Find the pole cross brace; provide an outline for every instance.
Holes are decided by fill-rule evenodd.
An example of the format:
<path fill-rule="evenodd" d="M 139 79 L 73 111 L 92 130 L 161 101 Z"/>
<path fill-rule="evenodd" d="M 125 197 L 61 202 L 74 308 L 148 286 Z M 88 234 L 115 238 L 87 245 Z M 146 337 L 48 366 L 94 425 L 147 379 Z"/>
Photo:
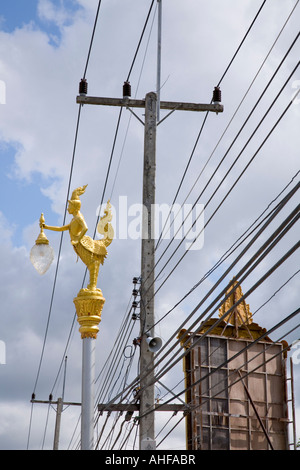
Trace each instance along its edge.
<path fill-rule="evenodd" d="M 117 98 L 95 97 L 83 95 L 76 96 L 76 102 L 82 105 L 86 104 L 95 105 L 111 106 L 139 108 L 145 108 L 145 100 L 141 100 L 125 98 Z M 178 102 L 164 101 L 160 101 L 160 109 L 176 110 L 191 111 L 206 112 L 208 111 L 218 113 L 223 112 L 224 108 L 222 104 L 216 103 L 208 104 L 196 103 Z"/>

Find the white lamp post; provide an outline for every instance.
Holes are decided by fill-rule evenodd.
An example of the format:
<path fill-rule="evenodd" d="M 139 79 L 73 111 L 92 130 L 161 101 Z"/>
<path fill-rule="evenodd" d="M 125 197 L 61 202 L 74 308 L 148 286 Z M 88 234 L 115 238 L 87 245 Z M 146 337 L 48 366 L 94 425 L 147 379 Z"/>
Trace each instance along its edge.
<path fill-rule="evenodd" d="M 93 438 L 94 428 L 94 393 L 95 371 L 95 341 L 99 330 L 98 326 L 101 320 L 101 315 L 105 299 L 97 285 L 99 269 L 107 254 L 107 248 L 112 242 L 114 235 L 113 227 L 110 223 L 112 219 L 111 206 L 108 201 L 104 215 L 100 220 L 97 227 L 98 232 L 105 237 L 100 240 L 94 240 L 86 234 L 88 228 L 80 211 L 81 204 L 80 197 L 85 191 L 87 185 L 74 190 L 68 205 L 68 212 L 74 216 L 69 224 L 61 227 L 46 226 L 43 214 L 40 219 L 40 227 L 41 231 L 30 254 L 30 258 L 33 265 L 40 274 L 44 274 L 50 266 L 54 258 L 53 249 L 44 233 L 44 229 L 55 231 L 69 231 L 72 246 L 78 256 L 88 268 L 90 276 L 88 287 L 81 289 L 73 300 L 76 308 L 78 322 L 80 326 L 79 330 L 83 341 L 82 358 L 82 402 L 81 425 L 81 450 L 93 450 L 94 446 Z"/>

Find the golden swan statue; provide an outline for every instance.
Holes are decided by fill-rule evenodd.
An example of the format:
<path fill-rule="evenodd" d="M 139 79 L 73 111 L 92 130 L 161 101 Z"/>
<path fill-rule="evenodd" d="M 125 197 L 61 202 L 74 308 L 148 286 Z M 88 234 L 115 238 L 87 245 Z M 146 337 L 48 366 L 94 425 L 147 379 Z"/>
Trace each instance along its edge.
<path fill-rule="evenodd" d="M 100 265 L 103 264 L 107 254 L 107 248 L 112 242 L 114 235 L 114 231 L 111 222 L 112 218 L 110 201 L 108 201 L 103 217 L 100 220 L 97 227 L 97 231 L 104 236 L 102 240 L 95 240 L 86 235 L 88 228 L 84 218 L 80 211 L 81 205 L 80 196 L 84 195 L 87 185 L 74 189 L 71 198 L 68 202 L 68 211 L 73 217 L 69 224 L 61 227 L 56 227 L 47 225 L 42 221 L 39 228 L 54 231 L 69 231 L 71 243 L 76 253 L 86 266 L 89 272 L 89 283 L 87 287 L 88 291 L 95 291 L 97 288 L 97 281 Z"/>

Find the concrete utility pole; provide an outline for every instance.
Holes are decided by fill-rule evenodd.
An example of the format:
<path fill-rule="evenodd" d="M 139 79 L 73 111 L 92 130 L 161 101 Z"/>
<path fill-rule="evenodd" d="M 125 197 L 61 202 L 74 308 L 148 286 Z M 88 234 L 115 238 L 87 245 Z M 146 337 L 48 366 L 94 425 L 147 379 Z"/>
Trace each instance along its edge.
<path fill-rule="evenodd" d="M 166 117 L 157 123 L 157 93 L 151 92 L 146 95 L 145 100 L 131 99 L 127 96 L 123 98 L 90 97 L 85 94 L 78 95 L 76 100 L 78 104 L 85 105 L 121 106 L 125 107 L 135 114 L 130 108 L 145 108 L 144 151 L 143 196 L 143 205 L 144 209 L 143 222 L 141 273 L 141 312 L 140 316 L 141 324 L 141 339 L 140 360 L 141 364 L 140 399 L 140 449 L 155 449 L 155 437 L 154 412 L 155 408 L 154 397 L 154 388 L 153 353 L 148 349 L 147 335 L 154 337 L 153 326 L 155 322 L 154 317 L 154 287 L 155 265 L 154 224 L 155 182 L 156 160 L 156 135 L 157 127 Z M 223 113 L 223 107 L 216 99 L 212 104 L 189 103 L 160 101 L 160 109 L 166 109 L 172 112 L 176 110 Z M 147 370 L 152 371 L 148 374 L 144 374 Z M 140 118 L 137 119 L 142 122 Z"/>
<path fill-rule="evenodd" d="M 81 408 L 81 403 L 71 402 L 65 402 L 64 403 L 63 398 L 58 398 L 57 401 L 53 401 L 49 396 L 49 400 L 36 400 L 36 399 L 32 397 L 31 402 L 32 403 L 36 403 L 52 405 L 57 405 L 56 418 L 54 437 L 53 450 L 58 450 L 59 448 L 59 441 L 61 422 L 61 417 L 64 405 L 69 406 L 80 406 Z"/>
<path fill-rule="evenodd" d="M 156 85 L 157 101 L 157 121 L 159 121 L 160 117 L 160 100 L 161 78 L 161 60 L 162 38 L 162 0 L 157 0 L 158 10 L 158 22 L 157 49 L 157 81 Z"/>
<path fill-rule="evenodd" d="M 59 440 L 60 432 L 61 420 L 61 416 L 63 408 L 63 400 L 62 398 L 58 398 L 57 402 L 56 421 L 55 426 L 54 441 L 53 450 L 58 450 L 59 448 Z"/>
<path fill-rule="evenodd" d="M 150 93 L 146 95 L 145 106 L 145 122 L 144 155 L 143 186 L 143 210 L 141 264 L 140 318 L 140 336 L 141 340 L 140 347 L 140 371 L 142 378 L 140 382 L 140 415 L 141 417 L 139 431 L 140 449 L 153 448 L 155 439 L 154 418 L 154 413 L 147 413 L 153 410 L 154 400 L 154 384 L 153 357 L 154 353 L 149 349 L 147 341 L 147 336 L 154 337 L 153 326 L 155 322 L 154 313 L 154 284 L 155 244 L 154 217 L 152 217 L 155 201 L 156 148 L 157 110 L 157 97 L 155 93 Z"/>

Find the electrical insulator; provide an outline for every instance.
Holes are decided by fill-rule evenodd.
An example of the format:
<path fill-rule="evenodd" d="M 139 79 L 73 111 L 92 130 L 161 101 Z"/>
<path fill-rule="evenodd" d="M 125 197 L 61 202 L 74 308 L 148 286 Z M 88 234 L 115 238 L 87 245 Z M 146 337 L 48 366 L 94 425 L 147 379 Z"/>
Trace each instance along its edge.
<path fill-rule="evenodd" d="M 134 313 L 132 315 L 132 320 L 135 320 L 133 321 L 137 320 L 137 315 L 138 314 Z"/>
<path fill-rule="evenodd" d="M 132 306 L 134 309 L 137 308 L 138 304 L 135 300 L 132 304 Z"/>
<path fill-rule="evenodd" d="M 125 81 L 123 87 L 123 98 L 127 98 L 131 97 L 131 86 L 129 82 L 127 81 Z"/>
<path fill-rule="evenodd" d="M 133 343 L 134 346 L 140 346 L 141 340 L 141 338 L 134 338 Z"/>
<path fill-rule="evenodd" d="M 133 288 L 132 295 L 136 297 L 138 294 L 138 290 L 134 289 Z"/>
<path fill-rule="evenodd" d="M 32 393 L 31 399 L 34 400 L 36 395 L 34 394 L 36 393 Z"/>
<path fill-rule="evenodd" d="M 137 284 L 138 280 L 137 276 L 136 278 L 135 276 L 133 279 L 133 284 Z"/>
<path fill-rule="evenodd" d="M 88 90 L 88 85 L 86 79 L 81 79 L 79 86 L 79 94 L 82 95 L 86 95 Z"/>
<path fill-rule="evenodd" d="M 53 400 L 53 396 L 51 393 L 49 396 L 49 401 L 52 401 Z"/>
<path fill-rule="evenodd" d="M 220 103 L 221 101 L 221 91 L 219 87 L 215 87 L 213 93 L 213 100 L 212 98 L 213 103 Z"/>
<path fill-rule="evenodd" d="M 134 411 L 127 411 L 127 412 L 125 416 L 125 421 L 130 421 L 133 415 Z"/>

